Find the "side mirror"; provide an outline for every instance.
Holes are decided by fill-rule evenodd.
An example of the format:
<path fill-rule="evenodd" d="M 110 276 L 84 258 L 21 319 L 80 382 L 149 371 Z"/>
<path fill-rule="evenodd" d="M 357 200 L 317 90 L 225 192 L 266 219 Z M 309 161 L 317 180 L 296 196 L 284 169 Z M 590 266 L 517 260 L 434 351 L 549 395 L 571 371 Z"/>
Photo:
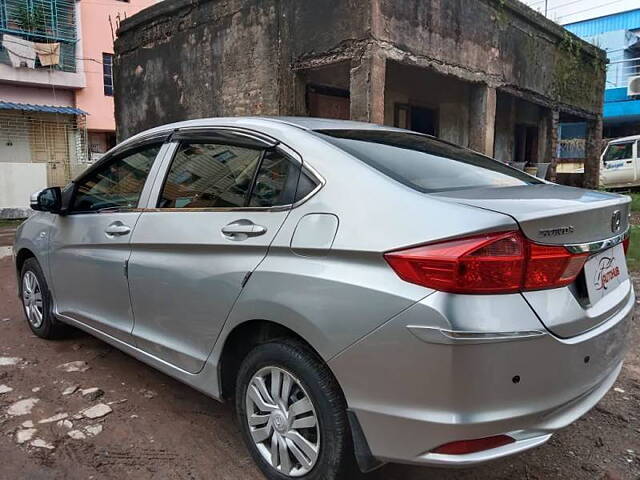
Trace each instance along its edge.
<path fill-rule="evenodd" d="M 46 188 L 31 195 L 30 205 L 33 210 L 55 213 L 60 213 L 62 204 L 62 196 L 60 187 L 53 187 L 49 188 Z"/>

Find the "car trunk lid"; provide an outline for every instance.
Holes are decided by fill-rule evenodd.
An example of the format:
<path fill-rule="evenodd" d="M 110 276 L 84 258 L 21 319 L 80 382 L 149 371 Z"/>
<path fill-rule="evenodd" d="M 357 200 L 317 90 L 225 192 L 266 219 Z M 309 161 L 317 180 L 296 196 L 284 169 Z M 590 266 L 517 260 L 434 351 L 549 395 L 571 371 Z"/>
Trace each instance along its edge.
<path fill-rule="evenodd" d="M 448 191 L 432 194 L 439 198 L 508 215 L 516 220 L 525 236 L 537 243 L 555 245 L 569 245 L 575 248 L 604 247 L 600 242 L 614 238 L 605 253 L 593 253 L 582 272 L 571 286 L 549 290 L 522 292 L 524 296 L 549 331 L 562 338 L 572 337 L 591 329 L 611 318 L 628 302 L 632 292 L 631 283 L 626 272 L 626 261 L 621 246 L 613 246 L 628 229 L 629 198 L 621 195 L 550 184 L 506 187 L 488 187 Z M 613 275 L 612 281 L 603 289 L 601 283 Z"/>

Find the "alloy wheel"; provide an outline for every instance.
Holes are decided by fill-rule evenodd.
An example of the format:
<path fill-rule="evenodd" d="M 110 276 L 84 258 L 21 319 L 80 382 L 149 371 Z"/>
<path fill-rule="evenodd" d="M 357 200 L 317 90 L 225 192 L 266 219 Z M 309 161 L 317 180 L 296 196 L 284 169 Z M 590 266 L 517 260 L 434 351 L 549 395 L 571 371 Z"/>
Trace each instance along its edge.
<path fill-rule="evenodd" d="M 248 385 L 245 397 L 246 407 L 246 416 L 251 436 L 260 454 L 274 469 L 287 476 L 296 477 L 304 475 L 311 471 L 318 459 L 320 450 L 320 432 L 318 419 L 313 402 L 299 381 L 289 372 L 279 367 L 271 366 L 260 369 L 252 378 Z"/>
<path fill-rule="evenodd" d="M 38 328 L 42 325 L 43 319 L 43 300 L 41 288 L 36 275 L 31 271 L 26 271 L 23 277 L 22 284 L 22 294 L 23 304 L 29 321 L 34 328 Z"/>

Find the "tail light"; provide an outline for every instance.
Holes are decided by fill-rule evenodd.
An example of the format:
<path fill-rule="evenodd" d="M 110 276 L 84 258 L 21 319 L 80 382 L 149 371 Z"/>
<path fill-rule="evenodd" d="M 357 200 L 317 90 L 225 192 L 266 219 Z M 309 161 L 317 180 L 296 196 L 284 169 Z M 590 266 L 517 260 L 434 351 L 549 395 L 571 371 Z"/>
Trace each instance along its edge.
<path fill-rule="evenodd" d="M 588 254 L 572 254 L 562 246 L 551 246 L 535 244 L 527 239 L 518 231 L 513 231 L 475 236 L 386 253 L 384 257 L 396 273 L 406 281 L 445 292 L 477 294 L 512 293 L 520 291 L 556 288 L 571 284 L 582 269 Z"/>
<path fill-rule="evenodd" d="M 473 453 L 500 447 L 516 442 L 515 439 L 507 435 L 497 435 L 497 436 L 468 440 L 457 441 L 445 444 L 438 447 L 431 452 L 436 453 L 452 455 L 459 455 Z"/>
<path fill-rule="evenodd" d="M 627 235 L 625 239 L 623 241 L 623 246 L 625 255 L 626 255 L 629 249 L 630 243 L 630 235 Z"/>

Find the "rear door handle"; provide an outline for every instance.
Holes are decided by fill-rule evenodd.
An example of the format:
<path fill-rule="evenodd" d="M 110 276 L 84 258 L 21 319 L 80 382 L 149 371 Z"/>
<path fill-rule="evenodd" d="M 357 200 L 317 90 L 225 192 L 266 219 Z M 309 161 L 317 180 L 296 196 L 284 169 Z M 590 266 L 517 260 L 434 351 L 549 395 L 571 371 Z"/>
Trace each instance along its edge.
<path fill-rule="evenodd" d="M 105 234 L 109 237 L 121 236 L 129 234 L 131 232 L 131 228 L 129 226 L 125 225 L 121 222 L 114 222 L 108 226 L 105 230 Z"/>
<path fill-rule="evenodd" d="M 228 238 L 235 240 L 243 240 L 249 237 L 259 236 L 265 234 L 267 231 L 266 227 L 255 224 L 249 220 L 243 220 L 245 219 L 235 221 L 225 226 L 221 229 L 222 233 Z"/>

